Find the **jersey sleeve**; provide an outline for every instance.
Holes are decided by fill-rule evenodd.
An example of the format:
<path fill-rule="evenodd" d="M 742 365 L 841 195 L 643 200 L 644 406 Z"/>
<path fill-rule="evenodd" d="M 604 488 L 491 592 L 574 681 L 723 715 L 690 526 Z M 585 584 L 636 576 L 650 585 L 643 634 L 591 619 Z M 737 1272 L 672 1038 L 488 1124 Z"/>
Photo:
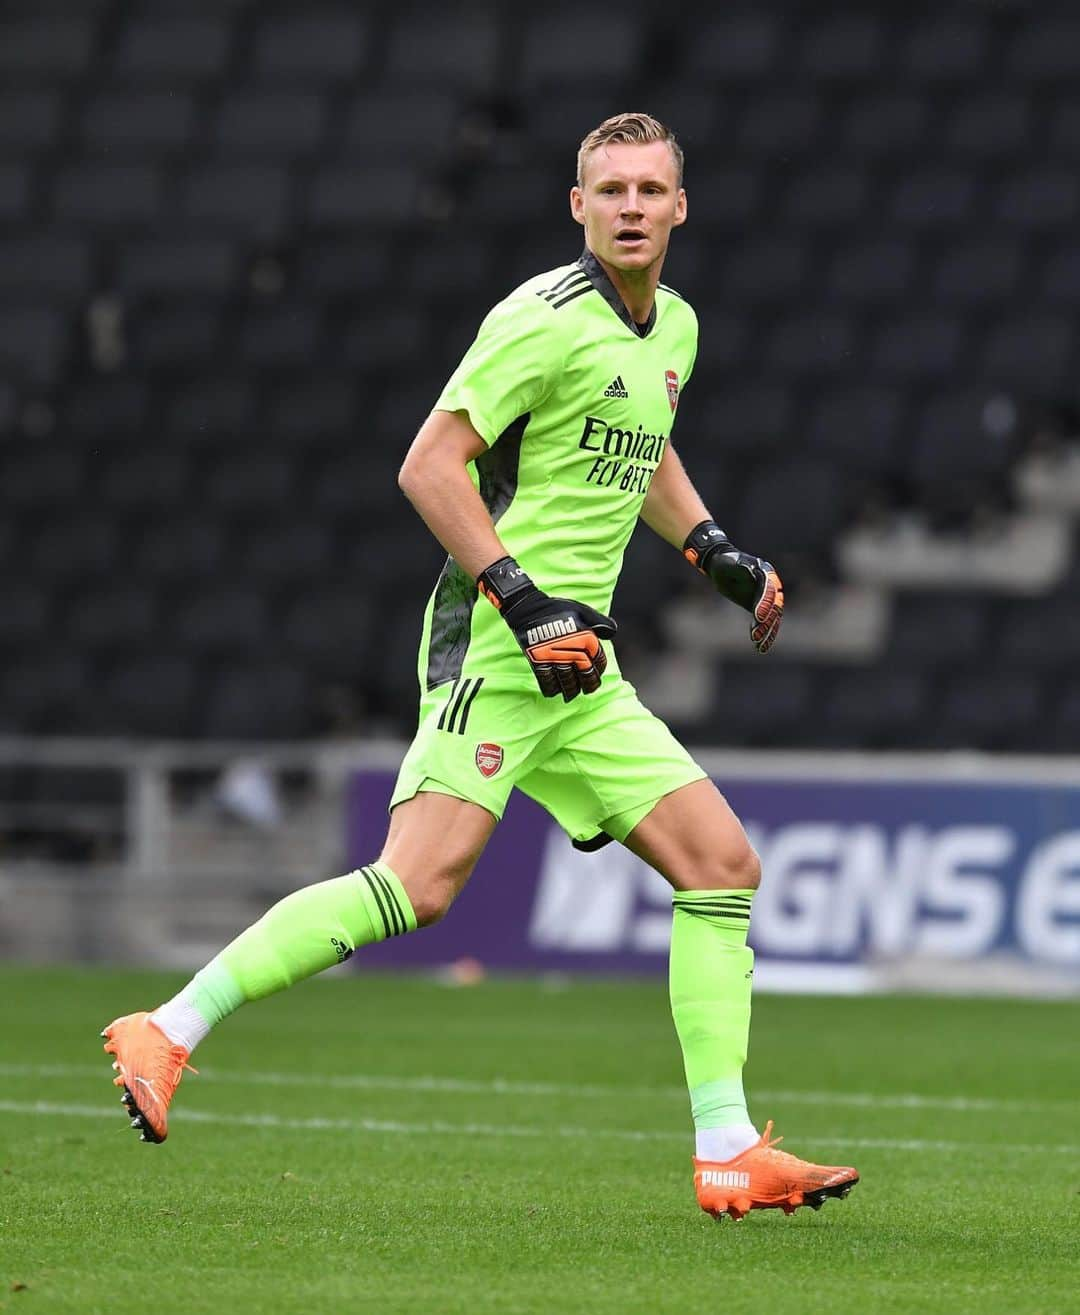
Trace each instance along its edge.
<path fill-rule="evenodd" d="M 550 394 L 562 369 L 567 349 L 549 306 L 534 295 L 500 302 L 485 318 L 474 341 L 437 399 L 434 410 L 466 411 L 475 430 L 489 447 L 517 418 L 533 410 Z"/>

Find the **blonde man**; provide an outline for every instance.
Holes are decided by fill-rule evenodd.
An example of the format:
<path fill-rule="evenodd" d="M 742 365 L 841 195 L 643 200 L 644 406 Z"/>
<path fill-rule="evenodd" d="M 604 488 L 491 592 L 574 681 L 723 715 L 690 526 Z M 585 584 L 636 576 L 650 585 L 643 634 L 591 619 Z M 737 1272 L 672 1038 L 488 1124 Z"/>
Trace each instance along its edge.
<path fill-rule="evenodd" d="M 682 153 L 671 131 L 647 114 L 609 118 L 582 141 L 570 212 L 585 231 L 585 249 L 577 261 L 532 278 L 495 306 L 413 442 L 400 473 L 400 486 L 449 555 L 426 610 L 419 661 L 420 727 L 399 772 L 386 842 L 377 861 L 355 873 L 294 892 L 223 950 L 179 995 L 157 1010 L 116 1019 L 104 1032 L 135 1124 L 148 1142 L 165 1140 L 168 1106 L 193 1047 L 231 1011 L 349 957 L 357 947 L 439 921 L 467 880 L 515 786 L 541 803 L 584 849 L 618 840 L 653 866 L 674 887 L 670 972 L 672 1014 L 683 1053 L 696 1131 L 695 1186 L 703 1210 L 739 1219 L 752 1208 L 793 1209 L 847 1194 L 859 1177 L 853 1169 L 812 1165 L 774 1148 L 749 1120 L 741 1082 L 748 1041 L 753 954 L 745 942 L 760 865 L 737 818 L 704 772 L 622 678 L 610 643 L 617 627 L 607 613 L 628 540 L 640 519 L 713 580 L 719 592 L 751 613 L 750 639 L 761 653 L 772 647 L 781 623 L 784 593 L 773 566 L 732 546 L 696 492 L 670 440 L 679 400 L 695 364 L 698 322 L 689 304 L 659 281 L 671 233 L 687 219 Z"/>

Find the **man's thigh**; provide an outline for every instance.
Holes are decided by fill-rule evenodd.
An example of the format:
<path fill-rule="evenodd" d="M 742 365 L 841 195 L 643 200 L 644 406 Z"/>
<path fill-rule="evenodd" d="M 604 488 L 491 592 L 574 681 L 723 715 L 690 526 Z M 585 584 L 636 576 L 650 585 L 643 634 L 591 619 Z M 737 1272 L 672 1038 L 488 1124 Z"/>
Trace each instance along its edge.
<path fill-rule="evenodd" d="M 691 783 L 661 798 L 624 839 L 625 846 L 658 870 L 677 890 L 755 889 L 760 879 L 760 864 L 739 820 L 724 797 L 711 780 L 705 779 Z"/>

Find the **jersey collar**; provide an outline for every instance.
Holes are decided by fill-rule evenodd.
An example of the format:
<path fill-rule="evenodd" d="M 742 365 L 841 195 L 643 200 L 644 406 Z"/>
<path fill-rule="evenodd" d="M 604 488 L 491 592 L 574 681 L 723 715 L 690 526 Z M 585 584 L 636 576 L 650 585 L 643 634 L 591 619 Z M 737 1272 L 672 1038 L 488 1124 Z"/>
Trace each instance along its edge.
<path fill-rule="evenodd" d="M 577 263 L 588 276 L 592 284 L 623 323 L 637 336 L 643 338 L 651 331 L 655 323 L 657 313 L 655 300 L 647 321 L 643 324 L 638 324 L 633 318 L 602 265 L 587 246 Z"/>

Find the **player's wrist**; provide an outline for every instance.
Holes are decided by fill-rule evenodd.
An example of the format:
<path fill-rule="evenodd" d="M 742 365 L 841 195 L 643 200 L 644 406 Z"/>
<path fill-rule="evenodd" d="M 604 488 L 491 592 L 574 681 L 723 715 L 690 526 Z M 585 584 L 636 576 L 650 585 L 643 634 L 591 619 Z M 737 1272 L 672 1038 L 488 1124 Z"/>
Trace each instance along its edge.
<path fill-rule="evenodd" d="M 716 522 L 711 520 L 704 520 L 694 527 L 687 536 L 682 549 L 684 557 L 696 568 L 704 574 L 709 574 L 709 561 L 718 552 L 732 551 L 734 546 Z"/>
<path fill-rule="evenodd" d="M 477 590 L 506 618 L 509 610 L 522 601 L 542 593 L 524 570 L 513 557 L 507 555 L 488 566 L 477 578 Z"/>

